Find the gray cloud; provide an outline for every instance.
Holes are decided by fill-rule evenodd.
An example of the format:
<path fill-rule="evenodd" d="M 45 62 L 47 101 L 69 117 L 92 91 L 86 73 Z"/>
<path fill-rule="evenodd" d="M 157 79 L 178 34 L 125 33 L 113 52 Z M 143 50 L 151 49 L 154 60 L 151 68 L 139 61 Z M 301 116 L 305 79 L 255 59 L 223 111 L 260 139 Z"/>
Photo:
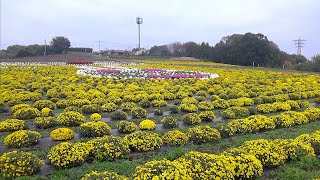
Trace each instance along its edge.
<path fill-rule="evenodd" d="M 73 46 L 88 46 L 98 49 L 98 40 L 102 40 L 102 48 L 117 49 L 123 49 L 137 46 L 137 26 L 134 19 L 138 16 L 144 17 L 144 23 L 141 27 L 142 35 L 142 46 L 147 48 L 153 45 L 181 41 L 208 42 L 213 45 L 219 41 L 222 36 L 238 33 L 252 32 L 265 34 L 271 40 L 278 44 L 280 48 L 289 53 L 295 53 L 295 48 L 292 40 L 296 38 L 301 37 L 308 40 L 303 52 L 307 57 L 320 53 L 320 27 L 316 22 L 320 17 L 318 10 L 320 0 L 262 0 L 258 1 L 254 0 L 171 0 L 138 0 L 132 1 L 126 0 L 29 0 L 1 0 L 1 26 L 2 48 L 12 44 L 21 44 L 42 43 L 45 38 L 49 40 L 54 36 L 61 35 L 68 37 L 71 41 Z"/>

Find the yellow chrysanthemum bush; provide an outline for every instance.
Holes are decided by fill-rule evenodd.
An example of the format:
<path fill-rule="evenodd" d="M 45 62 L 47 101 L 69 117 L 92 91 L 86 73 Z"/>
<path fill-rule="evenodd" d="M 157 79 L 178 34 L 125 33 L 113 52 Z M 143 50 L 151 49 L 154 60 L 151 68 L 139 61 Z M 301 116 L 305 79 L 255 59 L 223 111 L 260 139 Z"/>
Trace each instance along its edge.
<path fill-rule="evenodd" d="M 89 173 L 84 175 L 81 179 L 82 180 L 95 180 L 99 179 L 108 180 L 129 180 L 126 176 L 120 175 L 114 172 L 105 171 L 101 172 L 93 171 Z"/>
<path fill-rule="evenodd" d="M 230 160 L 231 159 L 226 156 L 220 156 L 212 154 L 203 153 L 199 152 L 192 151 L 177 159 L 175 162 L 178 162 L 191 171 L 191 178 L 189 179 L 205 179 L 209 180 L 220 179 L 234 179 L 235 170 L 236 163 Z"/>
<path fill-rule="evenodd" d="M 186 144 L 187 144 L 187 143 L 189 139 L 188 135 L 178 130 L 172 130 L 167 132 L 162 136 L 162 138 L 163 142 L 168 145 L 171 146 L 182 146 Z"/>
<path fill-rule="evenodd" d="M 313 133 L 309 134 L 303 134 L 294 139 L 294 141 L 302 142 L 307 144 L 311 144 L 314 149 L 315 153 L 315 154 L 320 155 L 320 131 L 318 130 Z"/>
<path fill-rule="evenodd" d="M 58 123 L 55 117 L 36 117 L 34 121 L 33 121 L 35 125 L 39 128 L 44 129 L 48 128 L 53 127 Z"/>
<path fill-rule="evenodd" d="M 139 123 L 139 128 L 142 130 L 154 130 L 156 128 L 156 124 L 153 120 L 147 119 L 144 120 Z"/>
<path fill-rule="evenodd" d="M 311 107 L 309 108 L 308 108 L 303 112 L 304 114 L 309 120 L 311 122 L 315 121 L 320 119 L 320 108 Z"/>
<path fill-rule="evenodd" d="M 185 124 L 192 125 L 197 125 L 201 123 L 201 120 L 198 114 L 192 113 L 188 113 L 190 114 L 184 114 L 186 115 L 182 116 L 182 119 Z"/>
<path fill-rule="evenodd" d="M 290 139 L 277 139 L 273 141 L 273 142 L 283 147 L 288 156 L 288 160 L 290 159 L 294 159 L 299 158 L 305 156 L 315 156 L 315 152 L 313 147 L 312 147 L 311 143 L 308 143 Z"/>
<path fill-rule="evenodd" d="M 220 133 L 218 130 L 207 125 L 205 126 L 196 126 L 188 129 L 187 135 L 188 135 L 190 141 L 191 141 L 196 144 L 199 144 L 209 142 L 217 142 L 221 137 Z"/>
<path fill-rule="evenodd" d="M 133 102 L 125 102 L 121 104 L 120 107 L 123 111 L 130 111 L 135 108 L 137 108 L 137 104 Z"/>
<path fill-rule="evenodd" d="M 249 116 L 249 117 L 244 119 L 240 119 L 229 121 L 226 125 L 226 127 L 230 128 L 231 131 L 229 132 L 244 133 L 251 133 L 265 130 L 274 129 L 276 126 L 275 122 L 271 118 L 261 115 L 254 115 L 253 116 Z"/>
<path fill-rule="evenodd" d="M 198 107 L 194 104 L 186 104 L 184 103 L 179 105 L 179 109 L 183 112 L 189 112 L 190 113 L 198 111 Z"/>
<path fill-rule="evenodd" d="M 138 107 L 131 110 L 132 119 L 133 118 L 143 118 L 147 117 L 147 110 L 146 110 L 142 108 Z"/>
<path fill-rule="evenodd" d="M 320 104 L 320 98 L 315 98 L 315 103 Z"/>
<path fill-rule="evenodd" d="M 271 116 L 271 119 L 275 122 L 277 127 L 288 127 L 299 124 L 304 124 L 309 122 L 308 118 L 304 115 L 304 113 L 292 111 L 288 111 L 274 116 Z"/>
<path fill-rule="evenodd" d="M 47 100 L 39 100 L 37 101 L 32 105 L 33 107 L 39 109 L 37 110 L 42 110 L 44 108 L 54 109 L 56 107 L 55 103 L 51 102 L 53 101 Z"/>
<path fill-rule="evenodd" d="M 183 98 L 181 102 L 183 104 L 197 104 L 198 102 L 196 98 L 190 97 L 185 97 L 187 98 Z"/>
<path fill-rule="evenodd" d="M 41 160 L 35 155 L 29 152 L 18 151 L 14 151 L 6 152 L 0 156 L 0 176 L 5 179 L 12 179 L 21 176 L 31 176 L 39 172 L 44 164 L 45 163 Z"/>
<path fill-rule="evenodd" d="M 230 158 L 231 161 L 235 162 L 235 164 L 234 169 L 235 173 L 234 175 L 235 179 L 254 179 L 263 175 L 263 166 L 260 160 L 255 157 L 255 156 L 237 148 L 233 148 L 223 152 L 222 155 L 226 155 L 225 156 Z"/>
<path fill-rule="evenodd" d="M 198 106 L 199 110 L 206 111 L 212 111 L 214 108 L 214 106 L 212 102 L 204 101 L 200 102 L 199 101 Z"/>
<path fill-rule="evenodd" d="M 212 103 L 214 107 L 214 108 L 221 109 L 226 109 L 230 107 L 230 106 L 227 100 L 221 99 L 216 99 L 218 100 L 214 100 Z"/>
<path fill-rule="evenodd" d="M 164 159 L 162 160 L 156 160 L 150 161 L 142 165 L 136 167 L 135 171 L 133 176 L 134 180 L 157 179 L 161 180 L 159 179 L 173 180 L 180 179 L 184 180 L 188 179 L 192 179 L 191 174 L 191 170 L 185 167 L 180 163 L 176 161 L 172 161 Z"/>
<path fill-rule="evenodd" d="M 27 119 L 32 119 L 36 117 L 40 117 L 41 116 L 41 112 L 36 108 L 28 107 L 24 108 L 22 108 L 17 110 L 17 111 L 14 112 L 13 117 L 13 118 L 18 119 L 26 120 Z"/>
<path fill-rule="evenodd" d="M 4 140 L 4 145 L 14 148 L 28 147 L 33 145 L 37 143 L 40 139 L 41 138 L 41 134 L 39 132 L 30 130 L 18 130 L 20 131 L 16 131 L 6 136 Z"/>
<path fill-rule="evenodd" d="M 248 117 L 250 115 L 250 111 L 245 107 L 242 107 L 234 106 L 232 107 L 231 107 L 223 111 L 222 110 L 221 116 L 226 119 L 230 119 L 243 118 Z"/>
<path fill-rule="evenodd" d="M 52 165 L 56 167 L 56 168 L 63 169 L 68 168 L 75 167 L 80 165 L 88 159 L 90 154 L 93 150 L 92 144 L 79 142 L 74 144 L 69 142 L 63 142 L 51 148 L 47 155 L 47 157 Z"/>
<path fill-rule="evenodd" d="M 128 121 L 124 120 L 120 121 L 116 124 L 116 126 L 119 131 L 119 132 L 124 133 L 131 133 L 135 131 L 136 131 L 137 127 L 137 125 L 133 122 Z"/>
<path fill-rule="evenodd" d="M 256 139 L 258 140 L 253 140 L 244 142 L 239 148 L 239 149 L 256 156 L 256 158 L 260 160 L 263 166 L 270 167 L 275 167 L 281 165 L 286 161 L 288 157 L 287 153 L 284 148 L 280 144 L 273 141 L 262 139 Z"/>
<path fill-rule="evenodd" d="M 64 112 L 60 114 L 57 118 L 57 121 L 61 124 L 67 126 L 77 126 L 85 122 L 85 116 L 78 112 L 72 111 L 67 111 L 69 112 Z"/>
<path fill-rule="evenodd" d="M 49 108 L 43 108 L 41 111 L 41 116 L 44 117 L 48 117 L 53 115 L 53 110 Z"/>
<path fill-rule="evenodd" d="M 202 120 L 200 121 L 208 122 L 212 122 L 215 118 L 216 120 L 216 116 L 214 112 L 212 111 L 203 111 L 199 113 L 199 118 Z"/>
<path fill-rule="evenodd" d="M 111 129 L 109 125 L 105 122 L 99 121 L 97 122 L 87 122 L 80 125 L 80 130 L 79 128 L 80 134 L 81 136 L 86 137 L 101 137 L 110 133 Z"/>
<path fill-rule="evenodd" d="M 163 107 L 167 106 L 167 101 L 163 100 L 155 100 L 151 101 L 152 106 L 155 107 Z"/>
<path fill-rule="evenodd" d="M 99 137 L 94 139 L 87 142 L 89 144 L 93 146 L 92 156 L 96 159 L 100 161 L 108 160 L 110 161 L 114 160 L 118 158 L 122 158 L 127 154 L 130 152 L 129 145 L 127 141 L 120 137 L 116 136 L 102 136 L 104 137 Z"/>
<path fill-rule="evenodd" d="M 102 116 L 101 115 L 97 113 L 94 113 L 91 115 L 90 116 L 91 121 L 96 122 L 101 120 Z"/>
<path fill-rule="evenodd" d="M 178 127 L 179 122 L 178 119 L 177 119 L 172 116 L 166 116 L 162 118 L 161 121 L 161 122 L 165 128 L 173 128 Z"/>
<path fill-rule="evenodd" d="M 14 113 L 18 110 L 23 108 L 27 108 L 32 107 L 28 104 L 18 104 L 11 107 L 12 114 L 13 113 Z"/>
<path fill-rule="evenodd" d="M 6 119 L 8 120 L 1 121 L 0 124 L 0 132 L 11 132 L 25 129 L 26 127 L 25 121 L 24 120 L 12 119 Z"/>
<path fill-rule="evenodd" d="M 68 128 L 58 128 L 51 131 L 50 136 L 53 140 L 60 141 L 69 140 L 73 138 L 74 136 L 74 131 L 72 129 Z"/>
<path fill-rule="evenodd" d="M 126 112 L 119 110 L 116 111 L 111 113 L 110 116 L 111 120 L 126 120 L 128 115 Z"/>
<path fill-rule="evenodd" d="M 103 112 L 112 112 L 116 110 L 117 110 L 118 106 L 114 103 L 110 102 L 110 103 L 103 104 L 101 107 Z"/>
<path fill-rule="evenodd" d="M 156 133 L 155 133 L 148 131 L 137 131 L 135 132 L 125 136 L 124 139 L 126 141 L 129 143 L 129 146 L 132 151 L 144 152 L 145 151 L 150 151 L 158 149 L 162 146 L 163 143 L 161 137 Z"/>

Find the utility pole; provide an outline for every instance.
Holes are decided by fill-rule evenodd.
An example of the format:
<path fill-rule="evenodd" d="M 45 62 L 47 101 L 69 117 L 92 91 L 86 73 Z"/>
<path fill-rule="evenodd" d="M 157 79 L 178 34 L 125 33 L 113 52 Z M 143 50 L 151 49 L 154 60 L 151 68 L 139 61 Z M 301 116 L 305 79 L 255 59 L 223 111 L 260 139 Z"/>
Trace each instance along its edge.
<path fill-rule="evenodd" d="M 44 41 L 45 47 L 44 52 L 44 56 L 48 55 L 47 54 L 47 49 L 46 38 Z"/>
<path fill-rule="evenodd" d="M 138 25 L 138 36 L 139 42 L 138 47 L 140 51 L 141 46 L 140 45 L 140 24 L 144 23 L 143 22 L 143 18 L 138 17 L 136 18 L 136 22 Z"/>
<path fill-rule="evenodd" d="M 297 48 L 297 55 L 301 55 L 301 50 L 303 46 L 304 48 L 303 44 L 304 45 L 306 40 L 302 39 L 300 39 L 300 37 L 296 40 L 292 40 L 294 41 Z"/>
<path fill-rule="evenodd" d="M 101 51 L 100 47 L 101 41 L 99 39 L 99 53 Z"/>

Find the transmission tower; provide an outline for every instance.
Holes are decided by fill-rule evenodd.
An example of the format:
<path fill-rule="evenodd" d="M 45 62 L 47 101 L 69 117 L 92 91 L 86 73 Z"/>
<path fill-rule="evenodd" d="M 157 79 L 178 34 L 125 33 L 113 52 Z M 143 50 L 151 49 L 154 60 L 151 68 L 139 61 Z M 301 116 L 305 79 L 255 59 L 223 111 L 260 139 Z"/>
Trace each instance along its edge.
<path fill-rule="evenodd" d="M 296 48 L 297 46 L 297 54 L 300 55 L 301 55 L 301 50 L 303 46 L 304 48 L 303 44 L 304 45 L 306 40 L 300 39 L 300 36 L 299 39 L 295 40 L 293 40 L 295 43 Z"/>

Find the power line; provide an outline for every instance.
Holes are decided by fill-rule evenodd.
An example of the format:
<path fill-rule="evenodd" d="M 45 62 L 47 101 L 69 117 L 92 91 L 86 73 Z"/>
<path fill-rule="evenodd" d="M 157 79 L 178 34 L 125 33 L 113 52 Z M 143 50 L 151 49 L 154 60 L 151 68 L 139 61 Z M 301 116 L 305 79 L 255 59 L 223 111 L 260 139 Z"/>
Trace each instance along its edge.
<path fill-rule="evenodd" d="M 300 39 L 300 37 L 296 40 L 292 40 L 294 41 L 297 48 L 297 54 L 300 55 L 301 55 L 301 52 L 303 46 L 304 48 L 303 44 L 304 45 L 306 40 L 302 39 Z"/>

